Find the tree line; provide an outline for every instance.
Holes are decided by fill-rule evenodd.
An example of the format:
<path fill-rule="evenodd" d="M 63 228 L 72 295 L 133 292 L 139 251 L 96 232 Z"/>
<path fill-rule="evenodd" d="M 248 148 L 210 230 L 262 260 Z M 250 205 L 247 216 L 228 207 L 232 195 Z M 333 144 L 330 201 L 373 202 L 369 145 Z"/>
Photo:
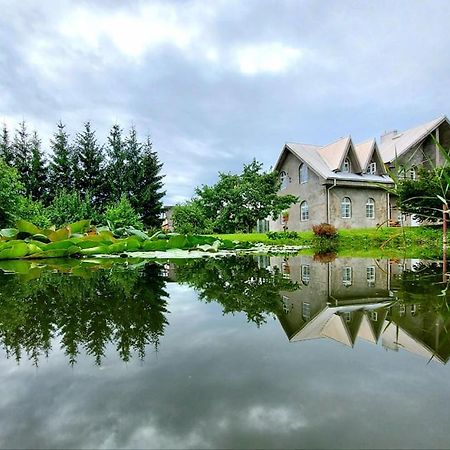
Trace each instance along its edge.
<path fill-rule="evenodd" d="M 4 124 L 0 134 L 0 158 L 6 166 L 2 171 L 1 177 L 5 178 L 8 168 L 15 170 L 15 174 L 9 174 L 10 182 L 4 181 L 4 189 L 14 181 L 16 194 L 21 196 L 30 211 L 46 209 L 50 219 L 69 222 L 82 213 L 92 215 L 94 217 L 81 217 L 100 220 L 105 211 L 115 205 L 138 218 L 146 227 L 157 227 L 161 225 L 161 215 L 163 211 L 162 199 L 165 194 L 163 184 L 162 165 L 149 137 L 141 143 L 133 126 L 126 134 L 119 124 L 112 125 L 106 143 L 100 144 L 90 121 L 86 122 L 81 130 L 71 140 L 64 123 L 59 122 L 46 152 L 37 131 L 29 131 L 26 122 L 22 121 L 13 133 Z M 27 211 L 23 211 L 19 214 L 4 214 L 3 222 L 7 221 L 7 216 L 27 215 Z M 2 220 L 2 208 L 0 204 L 0 223 Z M 71 217 L 58 217 L 65 214 Z"/>

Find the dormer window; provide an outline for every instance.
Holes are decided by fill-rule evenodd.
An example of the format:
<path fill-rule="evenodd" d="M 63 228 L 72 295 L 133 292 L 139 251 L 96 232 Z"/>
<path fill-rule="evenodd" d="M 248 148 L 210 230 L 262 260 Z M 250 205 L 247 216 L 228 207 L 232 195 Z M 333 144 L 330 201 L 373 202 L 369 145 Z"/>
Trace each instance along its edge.
<path fill-rule="evenodd" d="M 289 181 L 287 173 L 285 171 L 281 171 L 279 177 L 279 178 L 281 185 L 280 189 L 283 190 L 287 188 Z"/>
<path fill-rule="evenodd" d="M 367 170 L 367 174 L 371 174 L 372 175 L 376 174 L 377 169 L 376 164 L 377 163 L 373 161 L 368 165 Z"/>
<path fill-rule="evenodd" d="M 343 173 L 350 173 L 351 169 L 351 166 L 349 158 L 346 158 L 343 163 L 342 170 Z"/>

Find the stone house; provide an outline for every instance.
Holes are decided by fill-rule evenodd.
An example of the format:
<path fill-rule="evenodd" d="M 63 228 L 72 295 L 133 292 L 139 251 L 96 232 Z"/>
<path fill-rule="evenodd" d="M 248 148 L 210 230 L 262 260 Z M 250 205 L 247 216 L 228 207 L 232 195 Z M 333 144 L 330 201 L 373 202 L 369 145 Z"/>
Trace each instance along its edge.
<path fill-rule="evenodd" d="M 270 222 L 270 230 L 281 231 L 286 224 L 289 230 L 303 231 L 311 229 L 312 225 L 324 222 L 330 223 L 339 228 L 365 228 L 397 223 L 405 219 L 409 225 L 412 219 L 399 217 L 395 198 L 391 198 L 386 188 L 392 186 L 393 181 L 388 175 L 389 171 L 395 171 L 406 177 L 416 178 L 418 166 L 430 167 L 443 164 L 443 158 L 434 140 L 441 143 L 444 148 L 450 148 L 450 122 L 444 115 L 434 120 L 402 132 L 392 131 L 381 136 L 379 143 L 374 139 L 355 144 L 349 135 L 325 146 L 294 143 L 285 143 L 274 168 L 279 173 L 281 185 L 280 195 L 291 194 L 299 196 L 299 202 L 289 209 L 287 224 L 285 216 Z"/>

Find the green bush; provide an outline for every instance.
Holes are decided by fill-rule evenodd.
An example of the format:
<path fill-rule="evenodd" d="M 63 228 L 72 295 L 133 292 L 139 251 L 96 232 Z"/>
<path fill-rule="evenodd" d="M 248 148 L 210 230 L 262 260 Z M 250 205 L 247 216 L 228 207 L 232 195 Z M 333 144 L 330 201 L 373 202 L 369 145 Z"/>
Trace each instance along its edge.
<path fill-rule="evenodd" d="M 294 231 L 273 232 L 268 231 L 267 236 L 270 240 L 292 239 L 298 239 L 300 234 Z"/>
<path fill-rule="evenodd" d="M 42 202 L 32 200 L 31 198 L 21 197 L 17 205 L 17 212 L 16 214 L 17 218 L 25 220 L 34 224 L 40 228 L 46 228 L 50 226 L 51 222 L 49 216 L 48 211 Z"/>
<path fill-rule="evenodd" d="M 203 208 L 195 201 L 191 201 L 184 205 L 176 205 L 174 208 L 172 220 L 173 220 L 173 226 L 175 231 L 182 234 L 208 234 L 212 233 L 212 222 L 205 216 Z"/>
<path fill-rule="evenodd" d="M 128 199 L 123 195 L 119 201 L 108 206 L 104 215 L 105 219 L 109 222 L 114 229 L 127 226 L 132 226 L 137 229 L 142 230 L 143 228 L 143 223 L 138 214 L 133 208 L 130 203 Z"/>
<path fill-rule="evenodd" d="M 100 223 L 104 221 L 103 216 L 100 214 L 93 208 L 89 194 L 86 194 L 83 199 L 78 192 L 68 192 L 64 190 L 57 194 L 53 201 L 47 209 L 48 218 L 57 228 L 80 220 L 91 219 L 93 223 Z"/>

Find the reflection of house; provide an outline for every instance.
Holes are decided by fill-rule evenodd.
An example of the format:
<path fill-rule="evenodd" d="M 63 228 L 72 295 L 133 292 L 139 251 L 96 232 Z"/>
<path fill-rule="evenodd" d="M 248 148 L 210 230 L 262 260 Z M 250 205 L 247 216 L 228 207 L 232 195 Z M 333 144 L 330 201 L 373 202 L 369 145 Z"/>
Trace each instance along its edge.
<path fill-rule="evenodd" d="M 444 115 L 434 120 L 402 132 L 394 131 L 384 134 L 378 144 L 374 138 L 358 144 L 353 142 L 350 136 L 324 146 L 290 143 L 285 143 L 274 169 L 280 173 L 281 189 L 280 194 L 292 194 L 299 197 L 299 203 L 290 207 L 288 227 L 292 230 L 309 230 L 313 224 L 328 222 L 339 228 L 362 227 L 371 227 L 391 221 L 396 222 L 399 216 L 393 200 L 382 186 L 386 186 L 393 181 L 387 176 L 386 167 L 392 170 L 399 169 L 405 177 L 415 178 L 417 167 L 440 165 L 444 161 L 435 143 L 434 138 L 446 148 L 450 148 L 450 123 Z M 281 230 L 283 226 L 281 217 L 276 221 L 272 221 L 269 226 L 273 230 Z"/>
<path fill-rule="evenodd" d="M 332 339 L 348 346 L 354 346 L 358 338 L 376 344 L 380 342 L 387 349 L 396 350 L 403 349 L 429 359 L 433 358 L 445 364 L 450 358 L 450 341 L 446 326 L 450 325 L 433 310 L 422 311 L 420 303 L 407 304 L 395 302 L 391 288 L 391 273 L 397 273 L 396 264 L 387 260 L 374 260 L 358 258 L 336 260 L 326 264 L 315 263 L 310 256 L 300 256 L 284 261 L 279 258 L 272 258 L 271 263 L 281 269 L 288 264 L 291 280 L 300 284 L 300 288 L 293 292 L 282 292 L 283 312 L 278 318 L 288 338 L 292 342 L 322 338 Z"/>

